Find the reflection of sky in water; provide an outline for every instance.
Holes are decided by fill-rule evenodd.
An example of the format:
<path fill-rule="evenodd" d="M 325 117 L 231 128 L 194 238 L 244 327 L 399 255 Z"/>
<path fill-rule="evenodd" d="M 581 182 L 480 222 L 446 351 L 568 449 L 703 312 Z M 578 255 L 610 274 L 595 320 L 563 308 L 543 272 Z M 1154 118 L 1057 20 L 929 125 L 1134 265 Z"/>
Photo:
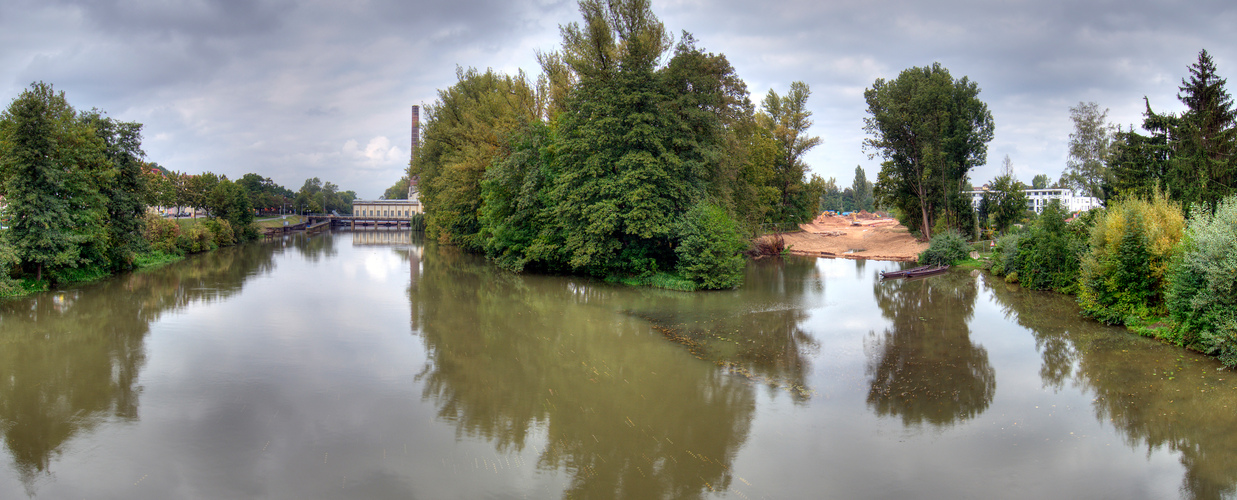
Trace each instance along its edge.
<path fill-rule="evenodd" d="M 75 435 L 51 459 L 51 475 L 39 476 L 31 487 L 39 498 L 398 498 L 555 497 L 607 459 L 577 463 L 598 453 L 664 451 L 718 430 L 705 424 L 726 420 L 724 453 L 703 459 L 718 461 L 726 490 L 711 493 L 703 486 L 686 495 L 742 498 L 1177 497 L 1184 470 L 1177 453 L 1160 446 L 1152 449 L 1096 417 L 1094 389 L 1084 390 L 1074 378 L 1057 387 L 1045 383 L 1035 338 L 1011 319 L 1001 301 L 975 277 L 976 294 L 966 333 L 958 339 L 982 354 L 995 373 L 995 395 L 973 415 L 941 424 L 905 425 L 899 416 L 877 416 L 869 402 L 870 366 L 880 349 L 867 340 L 899 326 L 884 316 L 872 290 L 879 271 L 899 267 L 893 263 L 791 259 L 742 291 L 695 294 L 617 288 L 589 281 L 491 273 L 454 275 L 430 264 L 435 257 L 401 245 L 361 244 L 336 234 L 334 254 L 284 251 L 271 272 L 245 282 L 242 293 L 220 300 L 191 301 L 158 317 L 143 340 L 147 358 L 139 373 L 140 404 L 135 422 L 106 417 L 104 424 Z M 646 328 L 649 320 L 680 328 L 761 328 L 774 337 L 787 325 L 806 337 L 789 344 L 805 362 L 763 367 L 759 357 L 749 365 L 753 373 L 773 377 L 805 365 L 802 382 L 811 395 L 798 399 L 785 389 L 725 374 Z M 533 397 L 555 408 L 534 405 L 523 446 L 500 447 L 484 428 L 488 400 L 463 393 L 476 387 L 514 383 L 542 384 Z M 612 421 L 633 440 L 680 435 L 680 442 L 608 447 L 590 426 Z M 679 401 L 669 398 L 643 409 L 626 406 L 645 393 L 704 395 L 688 409 L 724 410 L 727 415 L 677 414 Z M 24 498 L 8 453 L 0 455 L 0 498 Z M 704 339 L 724 357 L 726 346 L 752 339 L 728 330 Z M 1118 331 L 1108 342 L 1129 350 L 1161 349 Z M 454 300 L 474 301 L 473 316 L 433 308 Z M 631 463 L 629 474 L 654 472 L 637 456 L 617 456 Z M 551 308 L 562 296 L 573 302 L 560 314 Z M 423 324 L 413 333 L 410 317 L 451 324 Z M 691 489 L 697 479 L 663 475 Z M 487 292 L 469 288 L 468 280 L 480 280 Z M 645 415 L 628 429 L 622 418 Z M 651 359 L 661 377 L 647 376 Z M 458 340 L 449 335 L 456 329 L 470 330 Z M 498 367 L 516 370 L 503 379 Z"/>

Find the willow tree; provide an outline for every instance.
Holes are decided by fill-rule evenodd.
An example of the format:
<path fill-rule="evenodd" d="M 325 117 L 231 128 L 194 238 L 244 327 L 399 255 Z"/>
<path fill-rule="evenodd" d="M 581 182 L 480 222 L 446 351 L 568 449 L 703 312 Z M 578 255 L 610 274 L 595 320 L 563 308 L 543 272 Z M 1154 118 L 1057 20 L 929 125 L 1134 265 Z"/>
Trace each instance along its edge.
<path fill-rule="evenodd" d="M 929 66 L 908 68 L 891 82 L 879 77 L 864 93 L 870 116 L 866 118 L 864 130 L 873 136 L 864 141 L 865 149 L 876 151 L 884 160 L 873 192 L 878 204 L 897 208 L 903 215 L 903 221 L 913 230 L 920 230 L 925 237 L 929 237 L 938 218 L 942 217 L 952 228 L 970 224 L 970 216 L 962 217 L 960 211 L 970 207 L 962 192 L 968 189 L 968 174 L 972 168 L 986 163 L 987 144 L 993 137 L 993 119 L 986 105 L 978 99 L 979 86 L 966 77 L 956 80 L 937 62 Z"/>

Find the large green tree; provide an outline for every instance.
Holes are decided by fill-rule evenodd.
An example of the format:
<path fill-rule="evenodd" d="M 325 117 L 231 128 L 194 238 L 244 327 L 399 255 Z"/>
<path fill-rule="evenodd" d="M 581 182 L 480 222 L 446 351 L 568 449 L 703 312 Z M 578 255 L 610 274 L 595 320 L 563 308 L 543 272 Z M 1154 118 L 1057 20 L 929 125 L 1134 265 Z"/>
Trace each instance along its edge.
<path fill-rule="evenodd" d="M 409 176 L 419 175 L 420 197 L 426 208 L 426 229 L 428 234 L 444 242 L 457 244 L 471 250 L 479 250 L 482 245 L 478 235 L 481 229 L 478 217 L 481 209 L 481 180 L 487 168 L 498 158 L 505 156 L 503 139 L 522 125 L 542 116 L 541 103 L 533 87 L 523 73 L 513 77 L 487 70 L 483 73 L 473 69 L 458 69 L 457 83 L 439 93 L 437 103 L 423 108 L 423 141 L 410 168 Z"/>
<path fill-rule="evenodd" d="M 103 265 L 107 245 L 106 223 L 108 216 L 108 203 L 98 187 L 110 181 L 114 174 L 105 155 L 105 146 L 68 103 L 63 92 L 56 92 L 50 84 L 39 82 L 22 92 L 0 116 L 0 178 L 10 218 L 10 228 L 3 233 L 21 262 L 41 281 L 45 271 L 55 272 L 71 268 Z"/>
<path fill-rule="evenodd" d="M 811 93 L 810 88 L 805 82 L 797 81 L 792 83 L 786 95 L 781 96 L 771 89 L 761 104 L 761 113 L 757 115 L 757 122 L 769 132 L 777 145 L 777 154 L 773 167 L 773 187 L 779 191 L 780 199 L 773 215 L 773 223 L 800 223 L 810 221 L 819 209 L 818 200 L 822 193 L 823 180 L 805 183 L 807 166 L 803 159 L 804 154 L 822 142 L 821 137 L 808 135 L 808 130 L 814 122 L 810 118 L 812 114 L 806 106 Z"/>
<path fill-rule="evenodd" d="M 865 93 L 869 116 L 865 120 L 865 130 L 873 136 L 865 140 L 865 148 L 876 152 L 885 160 L 874 189 L 878 204 L 899 209 L 907 226 L 929 238 L 937 219 L 942 217 L 952 227 L 963 227 L 971 223 L 971 216 L 960 212 L 970 206 L 961 193 L 969 188 L 968 174 L 972 168 L 986 163 L 987 144 L 993 137 L 993 120 L 988 108 L 978 97 L 980 90 L 977 84 L 964 77 L 956 80 L 938 62 L 929 66 L 908 68 L 893 80 L 878 79 Z"/>
<path fill-rule="evenodd" d="M 1150 135 L 1144 136 L 1132 130 L 1118 134 L 1119 141 L 1113 158 L 1114 188 L 1120 191 L 1148 196 L 1157 185 L 1164 187 L 1171 198 L 1186 205 L 1195 204 L 1213 206 L 1222 198 L 1237 191 L 1237 112 L 1233 106 L 1233 99 L 1225 88 L 1226 80 L 1218 76 L 1211 56 L 1204 49 L 1189 70 L 1191 75 L 1182 81 L 1178 98 L 1188 108 L 1182 113 L 1156 113 L 1147 100 L 1143 127 Z"/>
<path fill-rule="evenodd" d="M 1206 50 L 1201 50 L 1197 60 L 1189 69 L 1190 74 L 1179 88 L 1178 98 L 1187 108 L 1175 125 L 1176 141 L 1172 148 L 1172 160 L 1169 171 L 1169 192 L 1186 203 L 1196 203 L 1214 206 L 1222 198 L 1237 189 L 1237 165 L 1234 154 L 1237 143 L 1237 130 L 1234 126 L 1237 113 L 1234 109 L 1232 97 L 1225 88 L 1226 80 L 1217 75 L 1213 60 Z"/>
<path fill-rule="evenodd" d="M 108 200 L 107 210 L 108 258 L 110 266 L 116 270 L 132 270 L 138 253 L 147 250 L 147 243 L 143 237 L 148 196 L 144 161 L 145 153 L 141 147 L 141 124 L 134 122 L 121 122 L 105 116 L 96 109 L 82 114 L 81 119 L 103 143 L 104 154 L 112 169 L 108 181 L 99 185 L 100 194 Z"/>
<path fill-rule="evenodd" d="M 1027 210 L 1027 196 L 1024 190 L 1025 186 L 1015 178 L 1012 174 L 1007 172 L 995 178 L 990 185 L 990 189 L 984 193 L 981 203 L 985 206 L 985 211 L 993 228 L 1000 232 L 1006 232 L 1012 224 L 1018 221 Z"/>
<path fill-rule="evenodd" d="M 1084 196 L 1090 196 L 1105 200 L 1110 197 L 1106 190 L 1113 180 L 1109 165 L 1114 135 L 1117 129 L 1107 121 L 1107 108 L 1101 111 L 1098 104 L 1094 102 L 1081 103 L 1070 108 L 1070 113 L 1075 129 L 1069 136 L 1069 156 L 1067 167 L 1062 176 L 1062 183 Z"/>

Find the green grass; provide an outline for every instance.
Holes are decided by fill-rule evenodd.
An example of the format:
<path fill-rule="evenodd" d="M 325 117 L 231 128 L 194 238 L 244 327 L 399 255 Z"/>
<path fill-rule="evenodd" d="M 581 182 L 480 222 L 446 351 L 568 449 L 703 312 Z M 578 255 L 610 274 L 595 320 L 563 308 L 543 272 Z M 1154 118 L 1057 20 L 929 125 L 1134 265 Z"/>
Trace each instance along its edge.
<path fill-rule="evenodd" d="M 605 281 L 611 283 L 620 283 L 628 286 L 645 287 L 645 286 L 679 291 L 695 291 L 699 288 L 696 283 L 678 276 L 662 272 L 644 277 L 632 277 L 610 276 Z"/>
<path fill-rule="evenodd" d="M 283 219 L 278 216 L 271 218 L 255 220 L 255 223 L 261 228 L 267 228 L 282 227 L 285 220 L 287 221 L 288 225 L 295 225 L 301 223 L 303 220 L 302 216 L 298 215 L 288 215 L 286 219 Z"/>
<path fill-rule="evenodd" d="M 157 250 L 137 255 L 135 263 L 138 270 L 147 269 L 161 266 L 185 259 L 182 255 L 162 252 Z"/>

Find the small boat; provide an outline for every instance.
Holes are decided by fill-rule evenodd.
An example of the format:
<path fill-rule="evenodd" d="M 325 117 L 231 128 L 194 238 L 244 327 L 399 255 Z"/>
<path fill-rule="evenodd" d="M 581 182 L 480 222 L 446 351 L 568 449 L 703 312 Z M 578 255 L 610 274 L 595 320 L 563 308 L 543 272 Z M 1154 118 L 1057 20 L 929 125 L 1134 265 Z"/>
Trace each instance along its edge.
<path fill-rule="evenodd" d="M 920 266 L 918 267 L 895 271 L 882 271 L 880 274 L 881 277 L 886 279 L 901 278 L 905 277 L 909 273 L 924 271 L 929 269 L 933 266 Z"/>
<path fill-rule="evenodd" d="M 948 265 L 944 265 L 940 266 L 936 266 L 921 270 L 905 273 L 904 278 L 908 279 L 925 277 L 944 273 L 949 270 L 950 266 Z"/>

